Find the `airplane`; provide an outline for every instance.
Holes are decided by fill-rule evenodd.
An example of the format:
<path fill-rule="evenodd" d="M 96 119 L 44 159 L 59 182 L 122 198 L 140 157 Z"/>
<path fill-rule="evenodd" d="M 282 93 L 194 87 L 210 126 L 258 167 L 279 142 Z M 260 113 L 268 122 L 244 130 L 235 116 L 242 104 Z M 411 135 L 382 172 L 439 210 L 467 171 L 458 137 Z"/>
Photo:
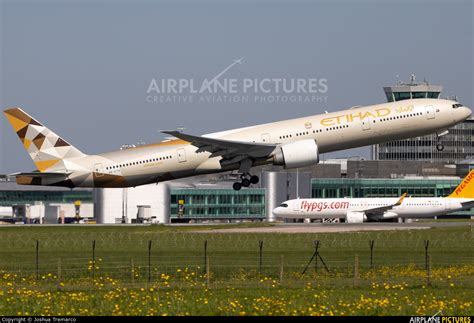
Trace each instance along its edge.
<path fill-rule="evenodd" d="M 273 210 L 273 214 L 278 218 L 295 219 L 344 219 L 348 223 L 361 223 L 367 221 L 377 221 L 396 218 L 424 218 L 437 216 L 468 209 L 474 207 L 474 170 L 471 170 L 455 190 L 447 197 L 406 197 L 407 193 L 398 198 L 346 198 L 326 199 L 322 198 L 300 199 L 294 199 L 286 201 L 281 204 Z"/>
<path fill-rule="evenodd" d="M 455 101 L 438 99 L 412 99 L 363 107 L 355 107 L 346 110 L 264 124 L 197 136 L 175 131 L 161 131 L 175 139 L 94 155 L 85 154 L 19 108 L 6 109 L 4 113 L 36 166 L 35 171 L 10 174 L 15 176 L 17 184 L 73 187 L 132 187 L 198 175 L 238 170 L 241 180 L 232 184 L 235 191 L 259 182 L 259 177 L 250 173 L 251 167 L 269 164 L 279 165 L 289 169 L 317 164 L 321 153 L 358 147 L 435 133 L 439 136 L 446 134 L 448 128 L 468 118 L 472 114 L 469 108 Z"/>

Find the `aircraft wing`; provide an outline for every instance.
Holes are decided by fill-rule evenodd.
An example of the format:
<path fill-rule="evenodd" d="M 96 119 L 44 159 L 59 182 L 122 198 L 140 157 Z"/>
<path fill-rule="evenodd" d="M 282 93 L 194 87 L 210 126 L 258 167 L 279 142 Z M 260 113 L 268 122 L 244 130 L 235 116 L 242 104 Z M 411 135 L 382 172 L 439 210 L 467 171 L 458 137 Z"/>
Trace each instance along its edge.
<path fill-rule="evenodd" d="M 368 217 L 373 216 L 380 215 L 396 206 L 401 205 L 403 201 L 407 194 L 408 193 L 404 193 L 396 203 L 390 205 L 374 208 L 362 210 L 366 215 Z"/>
<path fill-rule="evenodd" d="M 162 133 L 168 134 L 185 141 L 189 142 L 194 146 L 198 148 L 198 152 L 206 151 L 211 153 L 210 158 L 221 156 L 223 160 L 221 162 L 222 165 L 236 163 L 248 158 L 253 159 L 266 158 L 274 151 L 277 146 L 273 144 L 259 143 L 245 142 L 197 136 L 186 134 L 176 131 L 162 131 Z"/>
<path fill-rule="evenodd" d="M 35 172 L 22 172 L 10 174 L 8 175 L 13 176 L 23 176 L 42 177 L 51 177 L 66 176 L 71 174 L 73 172 L 37 172 L 33 171 Z"/>

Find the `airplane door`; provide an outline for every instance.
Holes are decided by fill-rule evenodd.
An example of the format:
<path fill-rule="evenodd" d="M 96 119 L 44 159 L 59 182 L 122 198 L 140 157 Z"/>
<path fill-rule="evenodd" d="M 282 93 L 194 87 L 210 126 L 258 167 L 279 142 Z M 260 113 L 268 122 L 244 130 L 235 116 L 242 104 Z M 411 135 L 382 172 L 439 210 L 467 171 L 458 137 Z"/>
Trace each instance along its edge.
<path fill-rule="evenodd" d="M 299 199 L 296 200 L 298 201 L 293 201 L 293 211 L 298 212 L 300 211 L 299 207 L 300 203 L 299 204 Z"/>
<path fill-rule="evenodd" d="M 179 163 L 186 162 L 186 156 L 185 149 L 183 148 L 179 148 L 181 149 L 177 149 L 177 153 Z"/>
<path fill-rule="evenodd" d="M 102 163 L 98 163 L 94 165 L 94 167 L 96 174 L 97 177 L 103 176 L 103 167 Z"/>
<path fill-rule="evenodd" d="M 435 118 L 435 114 L 433 106 L 427 106 L 425 107 L 427 119 L 433 119 Z"/>
<path fill-rule="evenodd" d="M 266 143 L 269 143 L 270 141 L 270 137 L 269 133 L 265 133 L 261 135 L 262 141 L 262 142 Z"/>
<path fill-rule="evenodd" d="M 362 124 L 362 128 L 364 131 L 372 129 L 371 128 L 371 126 L 372 118 L 365 118 L 361 120 Z"/>

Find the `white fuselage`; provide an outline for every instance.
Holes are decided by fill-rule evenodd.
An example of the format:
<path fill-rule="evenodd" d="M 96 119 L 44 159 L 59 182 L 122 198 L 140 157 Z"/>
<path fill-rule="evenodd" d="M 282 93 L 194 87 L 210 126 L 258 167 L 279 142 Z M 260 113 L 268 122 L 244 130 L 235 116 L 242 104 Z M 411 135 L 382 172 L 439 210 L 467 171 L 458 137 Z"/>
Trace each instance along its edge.
<path fill-rule="evenodd" d="M 283 202 L 282 205 L 273 210 L 273 214 L 278 218 L 303 219 L 321 219 L 342 218 L 347 219 L 349 214 L 365 213 L 369 210 L 395 205 L 400 198 L 338 198 L 330 199 L 295 199 Z M 374 220 L 394 218 L 417 218 L 432 217 L 463 210 L 464 208 L 462 203 L 473 202 L 474 199 L 439 197 L 427 197 L 419 198 L 413 197 L 404 198 L 400 205 L 394 206 L 378 215 L 369 217 Z M 364 215 L 364 221 L 368 218 Z"/>
<path fill-rule="evenodd" d="M 305 139 L 310 139 L 316 142 L 319 153 L 324 153 L 435 133 L 441 133 L 450 127 L 464 120 L 471 114 L 471 110 L 465 106 L 453 108 L 454 101 L 435 99 L 414 99 L 356 108 L 335 112 L 264 124 L 204 135 L 203 137 L 216 138 L 233 141 L 263 143 L 282 145 Z M 158 143 L 96 155 L 91 155 L 73 160 L 68 160 L 67 170 L 75 172 L 70 177 L 75 186 L 92 187 L 125 187 L 145 184 L 196 175 L 239 169 L 239 163 L 221 165 L 221 157 L 212 157 L 209 152 L 199 152 L 196 147 L 182 140 L 171 140 Z M 268 159 L 254 160 L 252 166 L 273 163 L 270 155 Z M 56 171 L 53 167 L 47 171 Z M 114 178 L 120 176 L 120 181 Z M 95 176 L 90 176 L 92 171 Z"/>

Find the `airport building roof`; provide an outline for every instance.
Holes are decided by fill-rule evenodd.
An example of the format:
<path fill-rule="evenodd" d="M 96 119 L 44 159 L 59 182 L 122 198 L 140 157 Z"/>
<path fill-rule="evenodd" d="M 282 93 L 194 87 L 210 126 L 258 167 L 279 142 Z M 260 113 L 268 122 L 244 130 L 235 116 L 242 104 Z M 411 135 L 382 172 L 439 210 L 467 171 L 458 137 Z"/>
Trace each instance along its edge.
<path fill-rule="evenodd" d="M 0 191 L 72 191 L 72 190 L 72 189 L 64 187 L 46 186 L 23 185 L 18 185 L 16 182 L 12 181 L 0 181 Z M 74 188 L 73 191 L 88 191 L 92 192 L 92 188 Z"/>

